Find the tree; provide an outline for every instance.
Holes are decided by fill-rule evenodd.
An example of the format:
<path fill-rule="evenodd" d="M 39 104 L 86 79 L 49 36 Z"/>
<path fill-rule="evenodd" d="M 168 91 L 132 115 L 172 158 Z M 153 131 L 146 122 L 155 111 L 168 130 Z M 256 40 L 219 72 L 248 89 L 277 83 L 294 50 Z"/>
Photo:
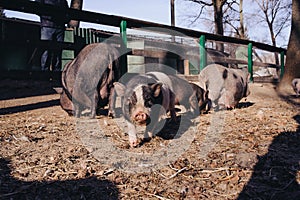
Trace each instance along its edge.
<path fill-rule="evenodd" d="M 285 71 L 282 79 L 279 84 L 279 91 L 285 91 L 291 88 L 291 82 L 293 78 L 300 77 L 300 2 L 297 0 L 293 0 L 292 3 L 292 17 L 291 34 L 289 40 L 287 51 L 286 60 Z"/>
<path fill-rule="evenodd" d="M 78 10 L 82 10 L 83 2 L 83 0 L 71 0 L 71 3 L 70 8 L 76 9 Z M 69 27 L 74 28 L 80 27 L 79 26 L 79 21 L 75 20 L 70 20 L 70 21 L 68 25 Z"/>
<path fill-rule="evenodd" d="M 281 33 L 284 29 L 289 27 L 291 19 L 290 20 L 291 12 L 291 3 L 290 1 L 276 0 L 254 0 L 257 4 L 260 10 L 261 10 L 261 14 L 254 14 L 259 18 L 258 22 L 261 22 L 266 23 L 268 30 L 269 30 L 271 43 L 273 46 L 277 46 L 276 40 L 277 38 Z M 279 64 L 278 54 L 275 54 L 275 58 L 276 64 Z"/>
<path fill-rule="evenodd" d="M 237 35 L 238 34 L 240 38 L 244 39 L 246 38 L 245 31 L 244 17 L 243 14 L 243 0 L 240 0 L 239 9 L 239 20 L 240 22 L 239 31 L 237 31 Z"/>
<path fill-rule="evenodd" d="M 223 22 L 226 28 L 227 25 L 234 31 L 230 30 L 229 29 L 229 33 L 235 37 L 243 39 L 247 39 L 248 37 L 246 31 L 247 33 L 246 25 L 245 27 L 244 17 L 243 0 L 240 0 L 238 4 L 238 2 L 233 2 L 240 5 L 238 10 L 232 6 L 229 8 L 234 12 L 230 12 L 230 15 L 228 14 L 224 16 Z"/>
<path fill-rule="evenodd" d="M 204 11 L 211 10 L 213 10 L 213 15 L 214 31 L 215 33 L 220 35 L 224 35 L 224 24 L 228 24 L 231 27 L 235 29 L 236 32 L 240 29 L 234 27 L 235 26 L 233 22 L 235 17 L 235 13 L 239 13 L 238 9 L 234 8 L 234 5 L 238 6 L 238 2 L 235 0 L 185 0 L 196 4 L 200 5 L 200 9 L 198 14 L 192 22 L 193 23 L 195 23 L 198 19 L 207 14 L 208 13 Z M 224 45 L 219 43 L 217 43 L 216 48 L 217 50 L 224 51 Z"/>

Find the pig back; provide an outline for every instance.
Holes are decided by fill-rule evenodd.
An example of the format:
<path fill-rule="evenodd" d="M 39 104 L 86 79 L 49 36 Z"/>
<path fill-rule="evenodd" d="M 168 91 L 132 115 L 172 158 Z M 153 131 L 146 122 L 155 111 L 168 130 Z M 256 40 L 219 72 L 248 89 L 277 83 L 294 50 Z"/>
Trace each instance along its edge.
<path fill-rule="evenodd" d="M 76 80 L 75 85 L 78 83 L 81 89 L 87 92 L 94 91 L 97 87 L 102 88 L 108 84 L 111 86 L 114 80 L 119 78 L 119 71 L 118 62 L 119 54 L 117 50 L 109 44 L 101 43 L 96 43 L 86 46 L 89 48 L 80 55 L 80 63 L 79 61 L 80 66 L 76 75 Z"/>
<path fill-rule="evenodd" d="M 189 82 L 175 75 L 169 75 L 169 79 L 171 80 L 172 86 L 172 91 L 175 95 L 175 104 L 178 104 L 187 105 L 191 102 L 189 102 L 190 98 L 193 94 L 193 89 Z"/>

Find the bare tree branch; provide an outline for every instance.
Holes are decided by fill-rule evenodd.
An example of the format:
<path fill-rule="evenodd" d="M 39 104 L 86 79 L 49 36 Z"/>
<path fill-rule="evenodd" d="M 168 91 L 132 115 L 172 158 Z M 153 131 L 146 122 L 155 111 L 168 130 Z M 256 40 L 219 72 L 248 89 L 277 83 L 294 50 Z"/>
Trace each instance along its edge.
<path fill-rule="evenodd" d="M 209 3 L 205 1 L 199 0 L 185 0 L 188 1 L 192 2 L 197 3 L 204 6 L 213 6 L 213 3 Z"/>

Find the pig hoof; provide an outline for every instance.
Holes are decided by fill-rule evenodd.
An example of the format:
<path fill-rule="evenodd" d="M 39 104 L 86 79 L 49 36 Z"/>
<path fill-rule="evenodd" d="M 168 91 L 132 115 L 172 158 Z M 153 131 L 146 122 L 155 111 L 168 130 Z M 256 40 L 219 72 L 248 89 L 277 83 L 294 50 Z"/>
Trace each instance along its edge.
<path fill-rule="evenodd" d="M 150 137 L 146 137 L 148 138 L 143 138 L 142 143 L 148 142 L 153 138 Z"/>
<path fill-rule="evenodd" d="M 96 117 L 96 115 L 93 115 L 89 116 L 89 119 L 95 119 Z"/>
<path fill-rule="evenodd" d="M 115 114 L 113 112 L 109 111 L 108 113 L 108 117 L 114 118 L 115 116 Z"/>

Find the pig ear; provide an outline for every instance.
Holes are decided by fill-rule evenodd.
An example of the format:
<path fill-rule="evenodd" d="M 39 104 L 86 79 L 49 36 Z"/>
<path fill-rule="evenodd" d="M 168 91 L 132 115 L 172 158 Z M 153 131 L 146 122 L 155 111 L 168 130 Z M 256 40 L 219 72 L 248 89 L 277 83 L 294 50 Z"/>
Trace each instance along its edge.
<path fill-rule="evenodd" d="M 162 83 L 156 83 L 152 85 L 151 84 L 151 89 L 153 93 L 154 98 L 155 97 L 158 97 L 161 91 Z"/>
<path fill-rule="evenodd" d="M 54 87 L 56 88 L 52 88 L 59 94 L 62 94 L 63 90 L 63 88 L 59 87 Z"/>
<path fill-rule="evenodd" d="M 207 90 L 207 86 L 206 88 L 207 85 L 205 81 L 201 79 L 200 78 L 198 86 L 204 89 L 205 90 Z"/>
<path fill-rule="evenodd" d="M 118 96 L 124 96 L 126 89 L 125 85 L 121 84 L 123 83 L 118 82 L 114 82 L 114 87 L 115 91 Z"/>

